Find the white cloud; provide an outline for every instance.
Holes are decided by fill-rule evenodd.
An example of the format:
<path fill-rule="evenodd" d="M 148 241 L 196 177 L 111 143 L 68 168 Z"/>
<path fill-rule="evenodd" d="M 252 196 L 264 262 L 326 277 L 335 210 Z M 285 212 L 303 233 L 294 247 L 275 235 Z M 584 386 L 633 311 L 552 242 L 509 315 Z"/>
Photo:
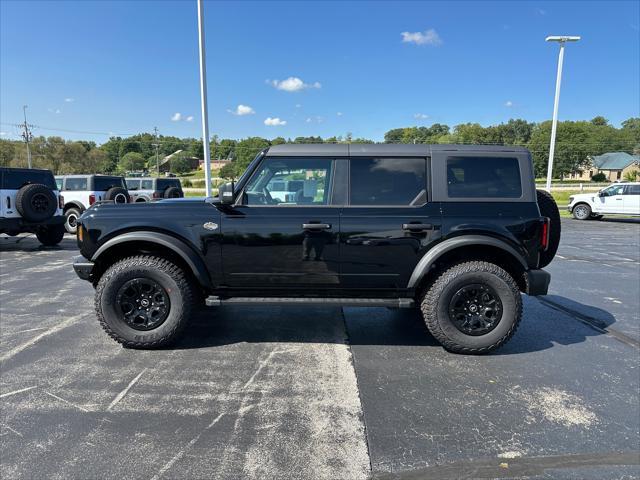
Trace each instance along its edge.
<path fill-rule="evenodd" d="M 302 106 L 303 105 L 299 103 L 295 105 L 295 108 L 301 108 Z"/>
<path fill-rule="evenodd" d="M 240 116 L 256 114 L 253 108 L 249 106 L 245 105 L 239 104 L 236 108 L 235 110 L 228 109 L 227 111 L 232 114 L 235 115 Z"/>
<path fill-rule="evenodd" d="M 341 112 L 337 112 L 336 115 L 340 117 L 341 116 L 344 114 Z"/>
<path fill-rule="evenodd" d="M 513 107 L 514 105 L 512 101 L 511 100 L 507 100 L 509 101 L 506 101 L 504 105 L 507 107 Z"/>
<path fill-rule="evenodd" d="M 182 114 L 178 112 L 177 112 L 172 115 L 171 117 L 171 121 L 177 122 L 182 120 Z"/>
<path fill-rule="evenodd" d="M 64 101 L 68 103 L 70 103 L 74 102 L 74 98 L 73 98 L 67 97 L 69 98 L 65 98 Z"/>
<path fill-rule="evenodd" d="M 438 46 L 442 44 L 443 42 L 438 33 L 433 29 L 429 29 L 424 32 L 401 32 L 402 40 L 403 43 L 414 43 L 417 45 L 423 45 Z"/>
<path fill-rule="evenodd" d="M 306 89 L 310 89 L 314 88 L 317 89 L 321 88 L 321 84 L 318 82 L 310 83 L 306 83 L 298 77 L 289 77 L 284 80 L 267 80 L 268 84 L 279 90 L 290 92 L 295 92 L 300 91 Z"/>
<path fill-rule="evenodd" d="M 6 136 L 7 134 L 7 132 L 1 131 L 0 132 L 0 136 Z"/>
<path fill-rule="evenodd" d="M 185 120 L 188 122 L 192 122 L 194 119 L 194 117 L 190 115 L 191 116 L 187 116 Z"/>
<path fill-rule="evenodd" d="M 273 117 L 268 117 L 264 120 L 264 124 L 268 126 L 283 126 L 287 124 L 287 122 L 277 117 L 271 118 Z"/>
<path fill-rule="evenodd" d="M 310 117 L 309 117 L 308 118 L 307 117 L 305 121 L 306 123 L 310 123 L 314 120 Z"/>
<path fill-rule="evenodd" d="M 423 113 L 415 113 L 414 116 L 415 119 L 418 120 L 424 120 L 428 118 L 429 118 L 429 116 Z"/>
<path fill-rule="evenodd" d="M 310 117 L 306 118 L 305 122 L 308 123 L 316 122 L 317 123 L 323 123 L 325 119 L 324 117 L 320 116 L 312 116 L 314 117 Z"/>
<path fill-rule="evenodd" d="M 63 111 L 62 110 L 58 108 L 55 109 L 51 108 L 46 109 L 51 113 L 59 114 Z"/>

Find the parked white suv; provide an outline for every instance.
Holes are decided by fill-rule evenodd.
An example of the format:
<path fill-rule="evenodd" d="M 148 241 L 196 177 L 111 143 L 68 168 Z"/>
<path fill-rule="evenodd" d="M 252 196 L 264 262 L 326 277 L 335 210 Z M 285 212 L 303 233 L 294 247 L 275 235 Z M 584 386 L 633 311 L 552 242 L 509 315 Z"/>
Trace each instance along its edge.
<path fill-rule="evenodd" d="M 640 214 L 640 182 L 634 182 L 632 183 L 617 183 L 603 189 L 598 192 L 574 195 L 569 197 L 569 202 L 568 209 L 577 220 L 600 219 L 604 215 L 615 214 L 635 216 Z"/>
<path fill-rule="evenodd" d="M 63 239 L 64 233 L 63 199 L 58 190 L 52 173 L 48 170 L 17 168 L 0 168 L 0 233 L 12 236 L 25 232 L 35 233 L 37 238 L 43 245 L 50 246 L 57 245 Z"/>
<path fill-rule="evenodd" d="M 110 200 L 120 204 L 130 203 L 131 199 L 123 177 L 119 176 L 97 175 L 68 175 L 66 176 L 55 177 L 58 187 L 63 193 L 65 201 L 64 208 L 64 213 L 66 217 L 65 228 L 70 233 L 75 233 L 77 228 L 77 220 L 82 214 L 87 209 L 96 202 Z"/>
<path fill-rule="evenodd" d="M 131 201 L 136 203 L 143 202 L 148 202 L 159 199 L 168 198 L 180 198 L 184 197 L 180 179 L 176 178 L 137 177 L 126 178 L 127 187 L 131 196 Z"/>

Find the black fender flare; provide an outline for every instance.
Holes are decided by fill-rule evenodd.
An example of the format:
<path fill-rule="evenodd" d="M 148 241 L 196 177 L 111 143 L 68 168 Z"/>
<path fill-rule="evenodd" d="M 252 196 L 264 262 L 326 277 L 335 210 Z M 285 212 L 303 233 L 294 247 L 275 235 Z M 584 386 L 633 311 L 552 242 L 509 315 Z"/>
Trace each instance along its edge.
<path fill-rule="evenodd" d="M 128 242 L 141 241 L 156 244 L 168 248 L 178 255 L 187 265 L 200 284 L 207 289 L 212 287 L 211 280 L 204 262 L 193 249 L 183 241 L 169 235 L 157 232 L 147 231 L 137 231 L 118 235 L 112 238 L 99 247 L 97 251 L 92 255 L 91 261 L 96 262 L 100 256 L 116 245 Z"/>
<path fill-rule="evenodd" d="M 70 202 L 65 202 L 63 211 L 65 211 L 69 208 L 75 208 L 79 209 L 81 214 L 87 209 L 80 202 L 76 201 L 68 201 Z M 64 194 L 61 195 L 64 197 Z"/>
<path fill-rule="evenodd" d="M 429 250 L 421 259 L 416 266 L 409 280 L 407 288 L 416 288 L 435 262 L 443 255 L 448 252 L 461 247 L 479 245 L 495 247 L 503 250 L 519 262 L 525 271 L 529 270 L 526 260 L 518 251 L 506 242 L 497 238 L 485 235 L 465 235 L 448 239 L 438 244 Z"/>

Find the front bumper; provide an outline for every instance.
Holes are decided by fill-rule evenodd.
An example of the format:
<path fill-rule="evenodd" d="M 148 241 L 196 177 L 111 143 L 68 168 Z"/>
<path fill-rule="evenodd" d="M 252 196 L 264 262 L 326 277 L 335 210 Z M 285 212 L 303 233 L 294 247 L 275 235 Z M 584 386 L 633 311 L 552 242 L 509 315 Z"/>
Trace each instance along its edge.
<path fill-rule="evenodd" d="M 90 280 L 92 271 L 95 264 L 81 255 L 74 257 L 73 262 L 73 267 L 75 272 L 81 279 L 89 281 Z"/>
<path fill-rule="evenodd" d="M 526 272 L 526 280 L 527 286 L 526 293 L 531 296 L 536 296 L 547 295 L 550 282 L 551 276 L 548 272 L 542 269 L 533 269 Z"/>

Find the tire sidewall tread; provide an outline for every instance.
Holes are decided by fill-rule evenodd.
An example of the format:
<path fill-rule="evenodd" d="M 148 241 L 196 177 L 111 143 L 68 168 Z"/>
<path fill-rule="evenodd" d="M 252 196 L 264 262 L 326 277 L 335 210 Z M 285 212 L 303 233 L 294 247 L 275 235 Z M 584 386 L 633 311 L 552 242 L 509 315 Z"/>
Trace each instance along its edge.
<path fill-rule="evenodd" d="M 503 269 L 492 263 L 481 261 L 471 261 L 456 264 L 442 272 L 429 287 L 423 297 L 421 304 L 421 309 L 425 323 L 431 334 L 448 350 L 456 353 L 471 354 L 485 354 L 498 348 L 508 341 L 514 334 L 518 327 L 522 316 L 522 298 L 517 285 L 513 278 Z M 496 328 L 484 335 L 476 336 L 467 335 L 457 329 L 448 316 L 448 308 L 450 299 L 462 285 L 479 282 L 486 283 L 496 290 L 503 305 L 502 318 Z"/>
<path fill-rule="evenodd" d="M 95 309 L 100 325 L 111 338 L 128 348 L 147 349 L 159 348 L 168 345 L 176 340 L 182 332 L 188 322 L 193 302 L 193 287 L 182 269 L 164 258 L 147 255 L 141 255 L 126 258 L 117 262 L 107 269 L 100 279 L 96 287 L 95 302 Z M 171 304 L 169 315 L 161 325 L 155 329 L 146 331 L 135 330 L 127 325 L 116 312 L 115 298 L 120 287 L 127 281 L 137 277 L 145 277 L 150 278 L 157 282 L 167 291 Z"/>

